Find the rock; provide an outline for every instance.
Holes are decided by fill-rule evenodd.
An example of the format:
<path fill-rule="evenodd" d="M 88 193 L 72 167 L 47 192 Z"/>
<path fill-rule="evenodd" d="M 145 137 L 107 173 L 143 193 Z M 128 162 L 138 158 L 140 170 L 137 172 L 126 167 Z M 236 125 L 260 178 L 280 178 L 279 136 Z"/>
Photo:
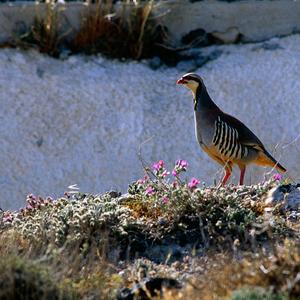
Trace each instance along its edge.
<path fill-rule="evenodd" d="M 191 31 L 187 34 L 182 37 L 181 42 L 181 43 L 186 45 L 190 45 L 194 47 L 200 47 L 207 46 L 211 44 L 210 41 L 209 36 L 204 29 L 199 28 Z"/>
<path fill-rule="evenodd" d="M 134 197 L 128 193 L 126 193 L 121 195 L 118 197 L 118 201 L 121 205 L 122 204 L 126 202 L 128 202 L 132 199 L 134 199 Z"/>
<path fill-rule="evenodd" d="M 161 226 L 166 226 L 164 225 L 168 224 L 168 220 L 166 218 L 162 217 L 161 216 L 158 220 L 158 225 Z"/>
<path fill-rule="evenodd" d="M 265 204 L 273 206 L 278 204 L 282 202 L 284 205 L 284 209 L 287 210 L 299 210 L 300 208 L 300 182 L 299 184 L 291 185 L 293 184 L 282 185 L 275 187 L 269 191 Z"/>
<path fill-rule="evenodd" d="M 299 210 L 300 208 L 300 188 L 298 188 L 294 190 L 289 194 L 288 195 L 286 200 L 287 208 L 293 210 Z"/>
<path fill-rule="evenodd" d="M 119 192 L 112 190 L 113 191 L 109 191 L 108 193 L 111 198 L 117 198 L 121 196 L 121 192 Z"/>
<path fill-rule="evenodd" d="M 133 300 L 134 298 L 134 294 L 133 294 L 131 289 L 129 288 L 124 288 L 120 289 L 117 295 L 117 300 Z"/>
<path fill-rule="evenodd" d="M 117 295 L 117 300 L 130 300 L 132 299 L 149 300 L 156 296 L 162 296 L 162 292 L 163 288 L 170 289 L 179 289 L 183 287 L 180 282 L 174 279 L 170 278 L 157 277 L 157 278 L 146 278 L 135 284 L 134 284 L 132 288 L 122 288 Z"/>
<path fill-rule="evenodd" d="M 295 211 L 291 211 L 289 215 L 288 214 L 287 218 L 290 222 L 297 223 L 300 219 L 300 210 L 299 212 Z"/>
<path fill-rule="evenodd" d="M 239 31 L 236 27 L 232 27 L 227 30 L 228 31 L 222 32 L 215 31 L 210 34 L 216 39 L 216 41 L 226 44 L 228 44 L 235 43 L 239 41 L 241 35 Z"/>

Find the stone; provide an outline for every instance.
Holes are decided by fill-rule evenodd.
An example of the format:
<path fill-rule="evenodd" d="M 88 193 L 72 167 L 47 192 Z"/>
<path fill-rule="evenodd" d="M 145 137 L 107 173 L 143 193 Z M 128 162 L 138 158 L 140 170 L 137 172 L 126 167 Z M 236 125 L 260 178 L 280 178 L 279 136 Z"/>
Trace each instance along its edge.
<path fill-rule="evenodd" d="M 237 27 L 232 27 L 223 32 L 217 31 L 211 32 L 211 34 L 215 39 L 218 42 L 226 44 L 229 44 L 238 42 L 240 37 L 240 33 Z"/>
<path fill-rule="evenodd" d="M 162 295 L 163 289 L 182 289 L 182 284 L 178 280 L 170 278 L 159 277 L 151 278 L 146 277 L 138 283 L 134 284 L 132 288 L 124 288 L 120 289 L 117 295 L 117 300 L 129 300 L 138 299 L 149 300 L 156 296 Z"/>
<path fill-rule="evenodd" d="M 210 44 L 209 37 L 205 30 L 200 28 L 191 31 L 187 34 L 182 37 L 181 42 L 183 44 L 195 47 L 201 47 L 206 46 Z"/>
<path fill-rule="evenodd" d="M 165 15 L 163 20 L 174 40 L 181 41 L 181 38 L 185 36 L 190 32 L 201 28 L 209 34 L 213 32 L 221 34 L 231 28 L 237 28 L 238 32 L 242 34 L 242 41 L 251 42 L 256 41 L 263 41 L 276 36 L 280 36 L 289 35 L 299 31 L 300 25 L 300 21 L 299 17 L 300 7 L 298 1 L 291 0 L 267 1 L 229 1 L 215 1 L 207 0 L 190 2 L 192 1 L 174 0 L 176 1 L 167 1 L 172 9 L 170 13 Z M 234 40 L 235 35 L 229 39 Z"/>
<path fill-rule="evenodd" d="M 281 185 L 277 186 L 270 190 L 267 197 L 265 201 L 265 204 L 270 206 L 274 206 L 280 203 L 282 203 L 285 210 L 300 210 L 300 184 L 294 184 L 296 185 L 288 184 L 286 185 Z"/>
<path fill-rule="evenodd" d="M 117 191 L 111 190 L 113 191 L 109 191 L 108 194 L 111 198 L 117 198 L 121 196 L 121 193 Z"/>

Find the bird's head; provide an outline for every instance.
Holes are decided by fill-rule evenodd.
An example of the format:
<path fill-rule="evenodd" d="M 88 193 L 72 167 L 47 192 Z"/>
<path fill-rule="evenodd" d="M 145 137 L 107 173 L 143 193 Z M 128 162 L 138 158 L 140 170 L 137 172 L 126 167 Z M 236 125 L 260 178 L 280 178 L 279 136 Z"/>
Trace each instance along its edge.
<path fill-rule="evenodd" d="M 183 85 L 191 90 L 195 98 L 196 94 L 196 92 L 198 89 L 199 87 L 201 90 L 204 84 L 202 78 L 198 75 L 194 73 L 188 73 L 184 75 L 175 83 Z"/>

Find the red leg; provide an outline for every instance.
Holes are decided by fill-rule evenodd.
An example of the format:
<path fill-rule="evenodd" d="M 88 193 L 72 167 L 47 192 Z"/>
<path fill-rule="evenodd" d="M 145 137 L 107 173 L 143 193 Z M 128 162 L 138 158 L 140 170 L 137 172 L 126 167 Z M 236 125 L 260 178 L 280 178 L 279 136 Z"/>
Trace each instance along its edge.
<path fill-rule="evenodd" d="M 242 185 L 244 184 L 244 179 L 246 167 L 244 166 L 242 167 L 240 167 L 240 179 L 239 184 Z"/>
<path fill-rule="evenodd" d="M 227 169 L 226 168 L 225 174 L 221 182 L 221 186 L 224 186 L 228 180 L 231 175 L 231 171 Z"/>

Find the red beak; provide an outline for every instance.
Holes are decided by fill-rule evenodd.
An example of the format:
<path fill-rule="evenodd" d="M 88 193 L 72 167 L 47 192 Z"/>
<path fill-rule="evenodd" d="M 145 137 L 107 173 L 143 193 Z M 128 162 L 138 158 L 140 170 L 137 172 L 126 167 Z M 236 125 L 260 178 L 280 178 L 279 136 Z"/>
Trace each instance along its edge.
<path fill-rule="evenodd" d="M 187 82 L 185 79 L 181 78 L 179 80 L 178 79 L 176 83 L 179 84 L 186 84 Z"/>

